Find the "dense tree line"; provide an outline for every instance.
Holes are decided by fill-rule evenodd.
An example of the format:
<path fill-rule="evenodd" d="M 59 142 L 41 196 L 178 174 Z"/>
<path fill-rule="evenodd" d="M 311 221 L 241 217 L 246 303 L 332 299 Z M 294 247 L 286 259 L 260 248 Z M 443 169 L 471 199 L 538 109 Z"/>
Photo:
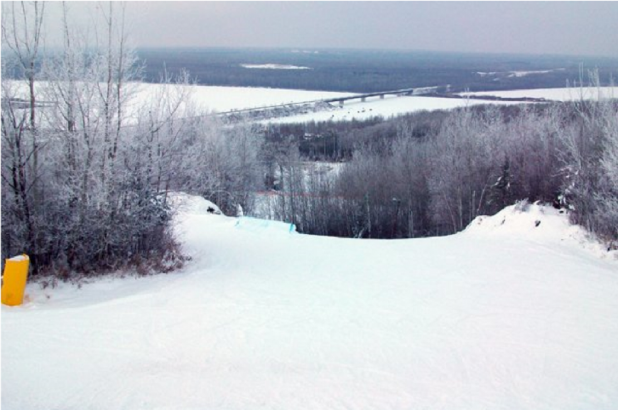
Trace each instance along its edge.
<path fill-rule="evenodd" d="M 615 100 L 602 96 L 596 99 L 568 103 L 503 107 L 496 106 L 470 107 L 448 112 L 421 113 L 349 131 L 358 137 L 351 158 L 339 167 L 339 172 L 325 177 L 300 160 L 300 141 L 281 174 L 284 181 L 280 201 L 270 207 L 280 207 L 275 216 L 294 222 L 302 232 L 351 237 L 396 238 L 450 234 L 464 229 L 476 216 L 493 214 L 518 200 L 539 201 L 568 209 L 573 220 L 609 242 L 618 240 L 618 188 L 617 171 L 618 109 Z"/>
<path fill-rule="evenodd" d="M 580 64 L 599 69 L 603 82 L 607 83 L 618 65 L 616 58 L 515 55 L 450 53 L 411 51 L 322 49 L 318 50 L 196 48 L 181 48 L 177 49 L 138 49 L 139 58 L 147 63 L 145 74 L 147 81 L 158 82 L 158 73 L 164 66 L 173 73 L 188 69 L 202 85 L 263 87 L 354 92 L 373 92 L 414 87 L 449 86 L 451 91 L 471 91 L 564 87 L 568 80 L 578 79 Z M 247 69 L 242 64 L 269 64 L 273 63 L 311 68 L 299 70 Z M 535 75 L 512 75 L 511 71 L 542 71 Z M 497 75 L 483 75 L 478 73 L 491 72 Z"/>

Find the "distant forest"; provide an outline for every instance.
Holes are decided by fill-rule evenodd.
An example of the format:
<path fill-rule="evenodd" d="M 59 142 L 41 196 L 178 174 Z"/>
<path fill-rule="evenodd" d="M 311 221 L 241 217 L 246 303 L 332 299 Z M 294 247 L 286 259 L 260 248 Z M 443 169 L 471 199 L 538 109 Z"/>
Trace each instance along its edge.
<path fill-rule="evenodd" d="M 144 75 L 147 82 L 160 82 L 160 72 L 165 68 L 168 73 L 175 75 L 186 69 L 197 83 L 204 85 L 261 87 L 352 92 L 370 92 L 416 87 L 449 86 L 452 92 L 468 90 L 474 91 L 564 87 L 579 82 L 581 68 L 598 70 L 602 84 L 609 84 L 611 73 L 618 71 L 618 59 L 589 57 L 453 53 L 319 49 L 315 50 L 271 49 L 175 48 L 171 49 L 137 49 L 137 55 L 145 65 Z M 243 64 L 261 65 L 266 64 L 293 65 L 310 69 L 267 69 L 245 68 Z M 525 76 L 524 72 L 537 72 Z"/>

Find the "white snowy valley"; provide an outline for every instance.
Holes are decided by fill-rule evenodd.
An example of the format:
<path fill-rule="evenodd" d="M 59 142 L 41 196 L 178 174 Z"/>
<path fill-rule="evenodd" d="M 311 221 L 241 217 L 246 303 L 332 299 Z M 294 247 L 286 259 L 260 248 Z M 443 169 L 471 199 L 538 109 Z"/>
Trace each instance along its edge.
<path fill-rule="evenodd" d="M 463 232 L 447 237 L 400 240 L 360 240 L 310 236 L 291 232 L 289 224 L 208 214 L 208 201 L 182 195 L 176 221 L 178 236 L 191 260 L 181 272 L 142 278 L 131 277 L 95 280 L 80 287 L 64 284 L 52 289 L 29 283 L 26 292 L 30 300 L 21 307 L 2 307 L 2 410 L 73 409 L 482 409 L 615 409 L 618 396 L 618 258 L 591 240 L 556 210 L 538 205 L 512 206 L 492 217 L 478 218 Z"/>

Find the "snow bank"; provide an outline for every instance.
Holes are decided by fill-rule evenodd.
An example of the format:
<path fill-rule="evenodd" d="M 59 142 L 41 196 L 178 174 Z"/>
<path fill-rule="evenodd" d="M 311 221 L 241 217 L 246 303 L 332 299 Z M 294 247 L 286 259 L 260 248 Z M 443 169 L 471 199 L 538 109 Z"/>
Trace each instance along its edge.
<path fill-rule="evenodd" d="M 530 241 L 569 245 L 579 250 L 586 249 L 600 257 L 618 260 L 618 252 L 614 251 L 608 252 L 604 245 L 594 238 L 582 227 L 570 223 L 568 218 L 567 211 L 556 209 L 550 206 L 537 203 L 532 204 L 522 201 L 515 205 L 507 207 L 495 215 L 491 216 L 479 216 L 464 230 L 463 235 L 480 235 L 488 237 L 517 238 L 523 238 Z"/>
<path fill-rule="evenodd" d="M 535 239 L 561 241 L 568 237 L 583 236 L 583 229 L 569 223 L 564 210 L 558 210 L 552 207 L 541 205 L 537 203 L 531 204 L 523 201 L 515 205 L 509 206 L 493 216 L 479 216 L 464 230 L 466 234 L 521 236 L 530 239 Z"/>

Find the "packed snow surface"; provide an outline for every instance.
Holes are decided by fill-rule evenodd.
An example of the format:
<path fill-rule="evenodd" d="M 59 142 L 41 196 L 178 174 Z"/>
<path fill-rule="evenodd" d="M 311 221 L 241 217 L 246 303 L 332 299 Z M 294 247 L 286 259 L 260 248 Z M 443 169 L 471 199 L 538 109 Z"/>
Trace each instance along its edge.
<path fill-rule="evenodd" d="M 53 289 L 28 285 L 29 302 L 20 307 L 2 307 L 2 410 L 73 409 L 450 409 L 616 409 L 618 404 L 618 263 L 613 254 L 603 253 L 558 211 L 535 205 L 511 207 L 494 216 L 475 220 L 466 231 L 449 237 L 403 240 L 362 240 L 316 237 L 290 232 L 288 224 L 239 220 L 206 212 L 212 204 L 186 196 L 178 218 L 178 233 L 192 259 L 183 272 L 137 279 L 132 277 L 98 280 L 78 288 L 66 284 Z"/>

